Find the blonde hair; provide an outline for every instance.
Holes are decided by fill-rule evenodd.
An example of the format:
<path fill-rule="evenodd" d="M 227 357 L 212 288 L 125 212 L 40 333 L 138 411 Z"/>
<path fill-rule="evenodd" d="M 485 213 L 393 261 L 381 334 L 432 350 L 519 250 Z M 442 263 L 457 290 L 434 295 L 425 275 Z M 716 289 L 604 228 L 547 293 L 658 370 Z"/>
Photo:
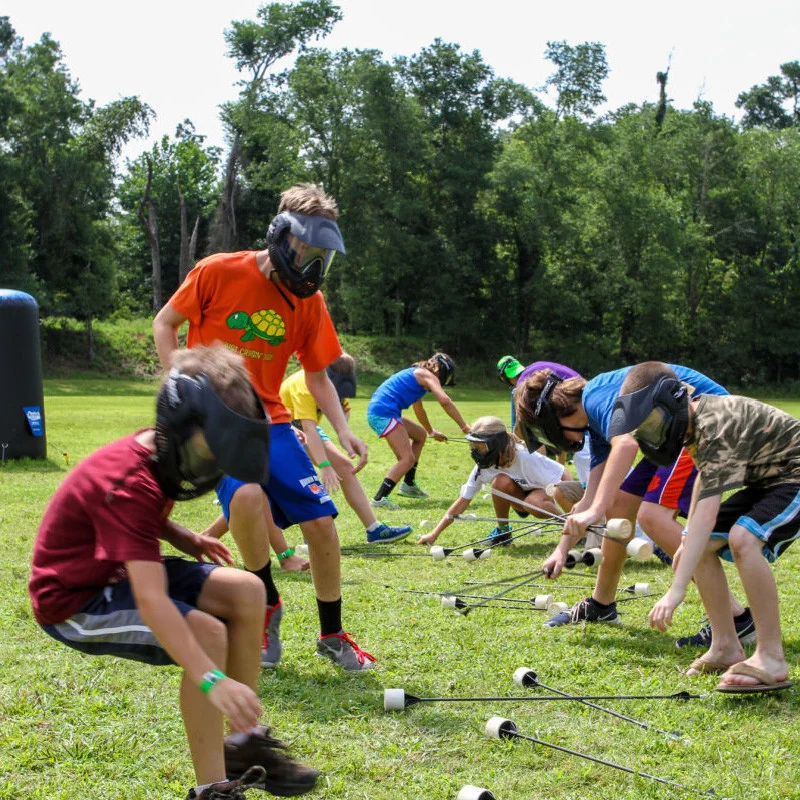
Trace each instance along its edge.
<path fill-rule="evenodd" d="M 518 418 L 522 424 L 531 425 L 536 419 L 536 406 L 547 380 L 551 375 L 558 377 L 551 369 L 544 369 L 533 373 L 517 384 L 514 395 L 516 412 Z M 571 415 L 577 411 L 582 402 L 582 392 L 587 380 L 581 377 L 572 377 L 561 381 L 553 388 L 549 396 L 548 401 L 553 410 L 559 418 Z"/>
<path fill-rule="evenodd" d="M 319 216 L 334 221 L 338 220 L 339 212 L 338 206 L 334 198 L 326 193 L 321 186 L 311 183 L 300 183 L 282 192 L 278 213 L 289 211 L 308 216 Z"/>
<path fill-rule="evenodd" d="M 479 436 L 484 435 L 488 436 L 501 433 L 506 433 L 507 441 L 500 455 L 498 462 L 498 467 L 504 468 L 510 466 L 516 457 L 516 447 L 518 440 L 516 436 L 509 432 L 501 419 L 493 416 L 484 416 L 477 419 L 471 426 L 471 433 Z"/>
<path fill-rule="evenodd" d="M 259 420 L 263 416 L 242 357 L 223 346 L 200 346 L 189 349 L 175 350 L 171 355 L 171 365 L 187 376 L 194 377 L 201 374 L 205 375 L 222 402 L 240 415 Z"/>

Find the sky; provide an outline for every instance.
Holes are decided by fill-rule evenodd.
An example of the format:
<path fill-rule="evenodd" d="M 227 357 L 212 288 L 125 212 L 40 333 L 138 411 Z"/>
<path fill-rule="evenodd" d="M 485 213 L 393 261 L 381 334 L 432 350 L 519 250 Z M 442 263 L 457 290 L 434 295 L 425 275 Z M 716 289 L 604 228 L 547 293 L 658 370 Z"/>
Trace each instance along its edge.
<path fill-rule="evenodd" d="M 378 49 L 387 61 L 397 55 L 413 55 L 437 39 L 458 44 L 467 53 L 477 49 L 498 77 L 511 78 L 532 88 L 541 87 L 554 67 L 544 56 L 547 41 L 565 40 L 572 45 L 594 40 L 604 44 L 611 74 L 602 86 L 608 101 L 601 111 L 658 99 L 656 73 L 670 67 L 668 94 L 676 108 L 690 108 L 698 97 L 711 102 L 717 113 L 740 118 L 734 103 L 739 93 L 779 73 L 780 64 L 800 59 L 800 1 L 766 0 L 751 5 L 738 0 L 673 0 L 667 4 L 633 0 L 565 0 L 545 3 L 526 0 L 338 0 L 344 17 L 320 45 L 330 49 Z M 0 9 L 27 44 L 33 44 L 46 31 L 60 43 L 68 69 L 81 88 L 82 100 L 94 99 L 101 106 L 118 98 L 136 94 L 158 114 L 149 138 L 129 144 L 122 156 L 133 158 L 165 134 L 172 135 L 177 124 L 189 117 L 208 143 L 225 147 L 224 133 L 218 118 L 218 105 L 237 97 L 239 76 L 225 52 L 223 33 L 232 20 L 254 19 L 260 3 L 247 0 L 201 3 L 185 0 L 137 0 L 132 4 L 113 0 L 5 0 Z"/>

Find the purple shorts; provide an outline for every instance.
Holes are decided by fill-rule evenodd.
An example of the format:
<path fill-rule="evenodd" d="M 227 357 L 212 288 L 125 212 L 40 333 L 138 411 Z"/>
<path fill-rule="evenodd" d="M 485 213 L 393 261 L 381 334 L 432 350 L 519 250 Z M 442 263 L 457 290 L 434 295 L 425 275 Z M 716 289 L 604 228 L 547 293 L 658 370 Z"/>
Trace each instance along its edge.
<path fill-rule="evenodd" d="M 628 474 L 622 484 L 621 490 L 641 498 L 645 502 L 649 502 L 680 511 L 683 516 L 688 515 L 692 492 L 697 472 L 690 455 L 684 448 L 675 464 L 668 467 L 658 467 L 646 459 L 642 459 Z"/>

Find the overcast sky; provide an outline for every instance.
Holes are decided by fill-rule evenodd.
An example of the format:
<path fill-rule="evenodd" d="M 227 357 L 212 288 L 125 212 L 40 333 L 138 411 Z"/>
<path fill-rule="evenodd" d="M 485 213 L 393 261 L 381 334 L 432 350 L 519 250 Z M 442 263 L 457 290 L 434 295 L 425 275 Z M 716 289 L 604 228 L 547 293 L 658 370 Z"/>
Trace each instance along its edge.
<path fill-rule="evenodd" d="M 656 73 L 671 64 L 668 93 L 676 107 L 689 109 L 698 96 L 712 102 L 717 112 L 738 118 L 734 103 L 739 93 L 779 72 L 779 64 L 800 59 L 800 1 L 768 0 L 745 5 L 741 0 L 673 0 L 669 3 L 583 0 L 546 3 L 522 0 L 338 0 L 345 17 L 321 45 L 333 50 L 374 48 L 383 52 L 385 58 L 416 53 L 437 38 L 459 44 L 465 52 L 477 49 L 498 77 L 508 77 L 534 88 L 541 86 L 554 67 L 543 56 L 547 40 L 567 40 L 571 45 L 593 40 L 604 43 L 611 74 L 604 85 L 608 109 L 657 99 Z M 110 0 L 5 0 L 0 10 L 29 45 L 47 31 L 61 44 L 66 64 L 81 87 L 83 99 L 93 98 L 101 105 L 123 96 L 138 95 L 158 113 L 151 131 L 154 138 L 173 133 L 177 124 L 188 116 L 210 144 L 225 145 L 217 106 L 236 97 L 238 76 L 225 52 L 223 32 L 233 19 L 253 19 L 260 3 L 243 0 L 203 3 L 180 0 L 138 0 L 133 4 Z M 139 141 L 125 152 L 130 157 L 149 147 L 150 141 Z"/>

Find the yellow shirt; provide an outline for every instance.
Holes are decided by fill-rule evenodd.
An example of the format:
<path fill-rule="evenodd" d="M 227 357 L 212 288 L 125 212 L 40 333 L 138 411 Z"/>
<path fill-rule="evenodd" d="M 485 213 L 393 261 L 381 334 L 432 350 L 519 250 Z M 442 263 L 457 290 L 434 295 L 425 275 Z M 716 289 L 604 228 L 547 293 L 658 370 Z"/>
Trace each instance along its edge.
<path fill-rule="evenodd" d="M 280 395 L 281 401 L 286 407 L 291 415 L 293 421 L 306 419 L 314 420 L 318 425 L 322 418 L 322 413 L 306 384 L 304 371 L 300 370 L 284 380 L 280 388 Z M 343 410 L 348 411 L 350 407 L 349 399 L 345 398 L 342 402 Z"/>

